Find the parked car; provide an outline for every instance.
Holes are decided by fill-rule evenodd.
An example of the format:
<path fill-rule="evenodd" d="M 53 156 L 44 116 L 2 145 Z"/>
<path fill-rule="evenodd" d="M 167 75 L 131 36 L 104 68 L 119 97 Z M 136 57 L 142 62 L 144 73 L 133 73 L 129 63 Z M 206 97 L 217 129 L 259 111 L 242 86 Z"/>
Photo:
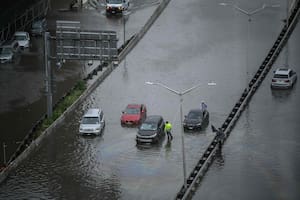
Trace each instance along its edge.
<path fill-rule="evenodd" d="M 23 32 L 24 31 L 20 32 L 15 32 L 13 36 L 13 40 L 17 41 L 20 47 L 23 48 L 29 48 L 30 44 L 30 37 L 28 32 Z"/>
<path fill-rule="evenodd" d="M 37 20 L 32 23 L 31 32 L 30 30 L 31 34 L 31 35 L 35 36 L 39 36 L 43 35 L 43 34 L 47 29 L 47 23 L 45 18 L 39 20 Z"/>
<path fill-rule="evenodd" d="M 20 46 L 19 48 L 18 42 L 14 41 L 8 41 L 6 42 L 0 46 L 0 62 L 3 63 L 10 62 L 14 62 L 14 60 L 17 55 L 20 51 Z"/>
<path fill-rule="evenodd" d="M 159 115 L 149 115 L 151 116 L 147 116 L 147 117 L 145 120 L 140 126 L 137 133 L 136 137 L 136 141 L 138 144 L 141 143 L 158 143 L 165 135 L 164 129 L 165 123 L 163 117 Z"/>
<path fill-rule="evenodd" d="M 87 111 L 82 118 L 82 119 L 80 122 L 79 133 L 83 135 L 100 135 L 102 132 L 105 126 L 105 122 L 104 115 L 102 110 L 97 108 L 92 108 Z"/>
<path fill-rule="evenodd" d="M 191 109 L 185 117 L 184 122 L 183 120 L 183 125 L 184 131 L 193 130 L 200 130 L 204 128 L 208 123 L 209 119 L 209 113 L 207 110 L 199 109 Z"/>
<path fill-rule="evenodd" d="M 147 115 L 147 110 L 145 105 L 143 104 L 128 104 L 125 109 L 126 110 L 122 111 L 121 120 L 120 118 L 121 124 L 122 126 L 129 125 L 140 125 L 145 119 Z"/>
<path fill-rule="evenodd" d="M 106 0 L 106 12 L 107 16 L 109 14 L 122 14 L 124 10 L 127 10 L 129 6 L 129 0 Z"/>
<path fill-rule="evenodd" d="M 296 72 L 291 69 L 283 68 L 279 68 L 274 71 L 274 74 L 271 83 L 271 88 L 273 89 L 277 88 L 279 89 L 292 88 L 295 83 L 297 79 L 297 75 Z"/>

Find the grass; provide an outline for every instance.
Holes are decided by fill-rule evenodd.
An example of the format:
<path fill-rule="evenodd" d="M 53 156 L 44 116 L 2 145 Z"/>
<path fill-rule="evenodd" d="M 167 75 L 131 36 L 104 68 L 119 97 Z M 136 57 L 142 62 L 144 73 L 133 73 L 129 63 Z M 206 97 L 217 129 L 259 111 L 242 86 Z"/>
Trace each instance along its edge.
<path fill-rule="evenodd" d="M 81 80 L 80 82 L 79 80 L 75 86 L 65 98 L 56 105 L 52 113 L 52 117 L 48 118 L 46 118 L 42 121 L 41 125 L 38 126 L 34 134 L 35 138 L 36 138 L 41 135 L 41 133 L 47 129 L 50 125 L 64 113 L 66 109 L 72 105 L 80 96 L 85 90 L 86 88 L 85 82 Z"/>

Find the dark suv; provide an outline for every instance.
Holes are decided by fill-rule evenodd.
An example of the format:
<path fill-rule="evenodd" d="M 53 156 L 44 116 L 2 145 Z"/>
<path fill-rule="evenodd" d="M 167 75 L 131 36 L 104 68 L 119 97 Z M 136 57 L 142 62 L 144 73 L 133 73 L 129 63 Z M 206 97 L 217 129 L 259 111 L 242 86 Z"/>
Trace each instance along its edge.
<path fill-rule="evenodd" d="M 152 116 L 148 116 L 145 120 L 140 126 L 137 133 L 136 138 L 137 143 L 156 143 L 165 136 L 164 128 L 165 124 L 165 123 L 162 116 L 158 115 L 150 115 Z"/>

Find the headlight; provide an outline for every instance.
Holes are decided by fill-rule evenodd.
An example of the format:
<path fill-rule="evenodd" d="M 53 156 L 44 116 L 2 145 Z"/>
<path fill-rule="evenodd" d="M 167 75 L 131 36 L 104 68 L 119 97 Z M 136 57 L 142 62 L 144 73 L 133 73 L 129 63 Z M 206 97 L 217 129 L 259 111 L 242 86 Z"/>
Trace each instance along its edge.
<path fill-rule="evenodd" d="M 198 123 L 195 125 L 200 126 L 201 126 L 201 123 Z"/>
<path fill-rule="evenodd" d="M 151 136 L 153 138 L 157 136 L 157 133 L 156 133 Z"/>

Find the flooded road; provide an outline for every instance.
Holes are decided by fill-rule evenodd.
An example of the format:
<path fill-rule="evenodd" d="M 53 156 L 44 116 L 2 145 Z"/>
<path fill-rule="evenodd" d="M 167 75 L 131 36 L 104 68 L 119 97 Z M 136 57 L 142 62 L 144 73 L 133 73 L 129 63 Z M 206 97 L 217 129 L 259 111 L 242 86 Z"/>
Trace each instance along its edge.
<path fill-rule="evenodd" d="M 202 100 L 207 102 L 210 115 L 210 122 L 207 128 L 200 132 L 184 134 L 187 169 L 188 174 L 214 136 L 210 129 L 210 125 L 220 126 L 223 122 L 244 89 L 248 78 L 255 72 L 275 40 L 282 26 L 281 19 L 285 11 L 284 7 L 267 10 L 253 19 L 251 26 L 251 42 L 249 42 L 249 63 L 246 64 L 247 18 L 236 13 L 231 8 L 219 6 L 217 1 L 188 1 L 172 0 L 166 9 L 139 43 L 119 66 L 93 93 L 78 109 L 73 112 L 55 132 L 44 141 L 42 147 L 20 166 L 0 187 L 0 199 L 161 199 L 173 199 L 183 183 L 179 107 L 179 97 L 162 88 L 145 84 L 146 80 L 164 83 L 175 90 L 182 91 L 202 82 L 201 87 L 183 97 L 183 111 L 185 115 L 190 109 L 199 107 Z M 297 186 L 299 179 L 298 171 L 300 150 L 298 145 L 299 111 L 295 106 L 299 99 L 298 85 L 288 92 L 282 91 L 272 93 L 270 89 L 271 74 L 269 74 L 225 144 L 221 158 L 217 159 L 205 177 L 197 191 L 195 199 L 251 199 L 298 199 Z M 173 140 L 170 144 L 165 139 L 156 146 L 136 146 L 135 137 L 137 129 L 120 127 L 120 114 L 128 103 L 143 103 L 147 105 L 148 114 L 159 114 L 173 123 Z M 106 126 L 103 135 L 99 137 L 82 137 L 78 135 L 79 121 L 84 112 L 91 107 L 100 107 L 104 111 Z M 299 49 L 299 34 L 294 34 L 293 44 L 290 51 L 291 64 L 295 65 L 295 71 L 299 71 L 297 53 Z M 260 1 L 243 2 L 248 9 L 260 7 Z M 138 21 L 140 15 L 132 15 L 129 20 Z M 217 82 L 216 86 L 210 87 L 205 84 L 211 81 Z M 278 59 L 278 65 L 283 64 L 284 56 Z M 291 134 L 282 134 L 283 131 Z"/>
<path fill-rule="evenodd" d="M 31 47 L 23 51 L 16 59 L 15 63 L 6 63 L 0 65 L 0 120 L 1 130 L 0 141 L 1 147 L 5 143 L 6 162 L 16 150 L 19 144 L 33 126 L 46 112 L 45 83 L 45 75 L 43 51 L 43 37 L 31 37 Z M 55 36 L 56 20 L 67 20 L 80 21 L 82 29 L 95 30 L 111 30 L 116 31 L 119 39 L 118 46 L 122 46 L 124 35 L 123 17 L 121 16 L 106 18 L 103 6 L 96 10 L 87 6 L 81 11 L 68 11 L 68 6 L 71 1 L 66 0 L 64 1 L 51 1 L 51 10 L 47 16 L 47 22 L 49 30 L 52 36 Z M 58 69 L 54 61 L 52 61 L 53 77 L 53 103 L 57 102 L 59 98 L 65 94 L 79 80 L 84 77 L 91 71 L 84 61 L 69 61 L 64 64 L 62 68 Z M 132 1 L 132 8 L 127 13 L 125 31 L 125 38 L 128 39 L 142 27 L 157 5 L 157 1 L 150 0 L 145 2 Z M 0 150 L 0 160 L 1 164 L 4 162 L 3 147 Z"/>

